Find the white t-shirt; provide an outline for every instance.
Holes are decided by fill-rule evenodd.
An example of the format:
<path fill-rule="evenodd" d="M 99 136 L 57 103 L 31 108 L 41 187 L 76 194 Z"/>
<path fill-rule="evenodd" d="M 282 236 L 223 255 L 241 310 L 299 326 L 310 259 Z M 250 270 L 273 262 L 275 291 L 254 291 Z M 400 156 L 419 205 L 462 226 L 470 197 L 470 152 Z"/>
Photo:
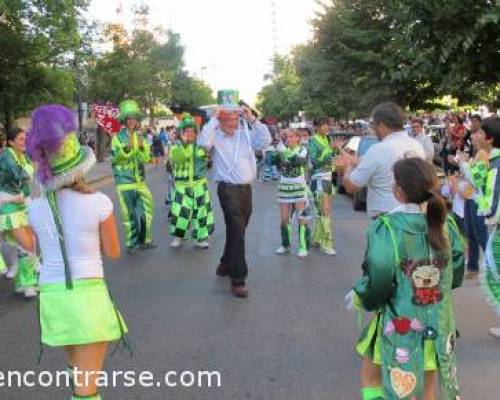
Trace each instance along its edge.
<path fill-rule="evenodd" d="M 100 238 L 99 225 L 113 213 L 113 205 L 109 197 L 99 191 L 93 194 L 84 194 L 68 189 L 64 189 L 59 192 L 58 201 L 67 253 L 72 279 L 103 278 L 103 269 L 100 245 Z M 29 221 L 36 234 L 41 251 L 42 257 L 39 280 L 40 284 L 51 283 L 60 283 L 65 281 L 64 265 L 57 231 L 48 202 L 45 198 L 38 198 L 33 201 L 29 207 L 28 212 Z"/>
<path fill-rule="evenodd" d="M 361 159 L 360 163 L 350 174 L 349 178 L 357 187 L 367 187 L 367 198 L 366 202 L 368 215 L 372 217 L 382 213 L 389 212 L 400 204 L 394 196 L 393 191 L 394 180 L 393 169 L 394 163 L 405 156 L 417 156 L 425 159 L 425 153 L 421 145 L 415 140 L 409 137 L 407 133 L 403 131 L 389 134 L 382 141 L 371 146 Z"/>
<path fill-rule="evenodd" d="M 412 137 L 421 144 L 425 152 L 426 156 L 426 160 L 432 163 L 434 156 L 434 144 L 429 136 L 422 132 L 419 135 Z"/>

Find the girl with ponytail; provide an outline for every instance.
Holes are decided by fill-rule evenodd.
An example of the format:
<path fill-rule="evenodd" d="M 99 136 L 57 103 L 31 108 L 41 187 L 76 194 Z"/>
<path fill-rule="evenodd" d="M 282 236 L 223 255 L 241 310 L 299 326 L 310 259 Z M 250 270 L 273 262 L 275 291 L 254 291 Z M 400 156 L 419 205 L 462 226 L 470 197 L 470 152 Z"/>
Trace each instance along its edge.
<path fill-rule="evenodd" d="M 438 193 L 438 182 L 433 166 L 420 158 L 406 158 L 396 162 L 394 166 L 394 195 L 401 204 L 388 214 L 381 216 L 370 225 L 367 234 L 367 247 L 363 264 L 363 277 L 356 282 L 350 297 L 359 308 L 375 313 L 375 317 L 364 331 L 357 345 L 357 350 L 363 359 L 361 375 L 363 400 L 403 398 L 435 399 L 438 375 L 443 398 L 454 399 L 459 395 L 455 353 L 456 331 L 453 307 L 452 289 L 461 285 L 464 269 L 463 243 L 454 220 L 448 216 L 445 202 Z"/>

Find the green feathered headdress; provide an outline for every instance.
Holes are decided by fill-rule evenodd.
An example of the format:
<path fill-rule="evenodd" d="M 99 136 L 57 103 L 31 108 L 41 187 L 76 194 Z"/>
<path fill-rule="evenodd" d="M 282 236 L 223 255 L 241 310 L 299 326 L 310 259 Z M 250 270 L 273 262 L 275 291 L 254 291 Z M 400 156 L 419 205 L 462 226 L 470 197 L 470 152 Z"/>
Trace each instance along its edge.
<path fill-rule="evenodd" d="M 185 130 L 187 128 L 191 128 L 197 131 L 197 125 L 195 121 L 192 116 L 188 113 L 183 113 L 181 122 L 178 126 L 178 130 L 181 131 Z"/>
<path fill-rule="evenodd" d="M 133 100 L 124 100 L 120 105 L 120 111 L 118 117 L 120 123 L 124 124 L 127 118 L 133 118 L 137 120 L 137 121 L 141 121 L 144 117 L 143 113 L 141 111 L 137 102 Z"/>

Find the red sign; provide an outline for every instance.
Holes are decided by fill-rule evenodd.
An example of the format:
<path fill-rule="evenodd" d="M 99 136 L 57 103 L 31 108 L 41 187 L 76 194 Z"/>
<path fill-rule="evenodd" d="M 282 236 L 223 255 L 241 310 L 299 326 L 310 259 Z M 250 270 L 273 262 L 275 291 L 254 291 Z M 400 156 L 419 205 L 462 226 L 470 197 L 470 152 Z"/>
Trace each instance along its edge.
<path fill-rule="evenodd" d="M 92 110 L 95 116 L 98 125 L 103 129 L 110 135 L 112 135 L 119 132 L 121 128 L 121 123 L 116 119 L 119 113 L 119 109 L 115 106 L 109 103 L 103 105 L 99 104 L 92 104 Z"/>

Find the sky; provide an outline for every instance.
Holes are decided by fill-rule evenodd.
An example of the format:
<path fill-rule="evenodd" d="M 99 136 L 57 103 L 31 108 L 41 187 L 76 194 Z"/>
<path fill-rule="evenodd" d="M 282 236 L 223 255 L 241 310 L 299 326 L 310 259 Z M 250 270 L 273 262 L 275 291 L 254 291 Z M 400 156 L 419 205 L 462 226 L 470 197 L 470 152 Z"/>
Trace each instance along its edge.
<path fill-rule="evenodd" d="M 279 54 L 287 54 L 294 45 L 306 42 L 312 35 L 311 27 L 309 23 L 318 7 L 315 0 L 170 0 L 93 0 L 89 9 L 90 16 L 100 22 L 121 22 L 128 28 L 132 28 L 132 11 L 134 4 L 144 3 L 150 7 L 150 29 L 160 26 L 180 33 L 182 43 L 185 47 L 185 59 L 186 69 L 193 75 L 206 81 L 215 92 L 221 89 L 237 89 L 241 98 L 250 103 L 254 103 L 256 95 L 265 83 L 263 78 L 271 69 L 271 60 L 275 46 Z M 116 11 L 121 2 L 123 12 L 118 15 Z M 272 31 L 276 25 L 276 36 Z"/>

